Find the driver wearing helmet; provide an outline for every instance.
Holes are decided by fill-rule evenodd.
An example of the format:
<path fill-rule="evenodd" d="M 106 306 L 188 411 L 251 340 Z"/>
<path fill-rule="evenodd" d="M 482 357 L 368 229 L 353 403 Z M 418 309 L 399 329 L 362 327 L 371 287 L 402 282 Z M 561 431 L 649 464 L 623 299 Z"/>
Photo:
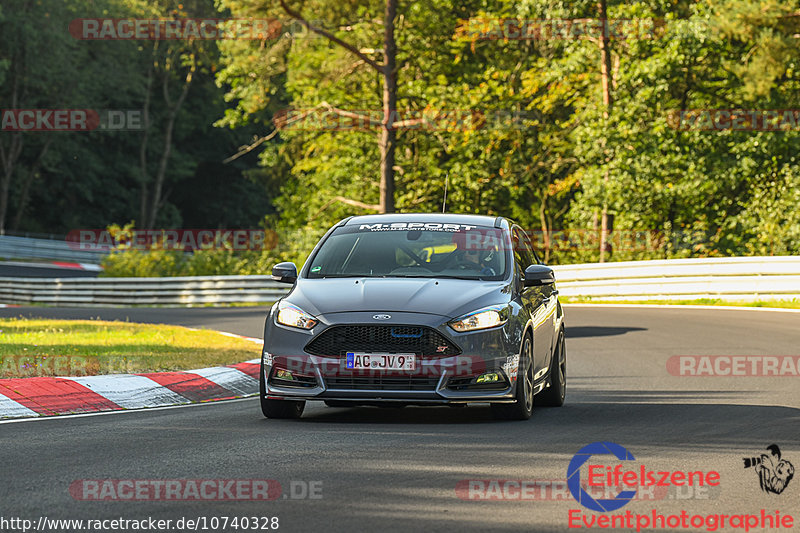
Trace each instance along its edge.
<path fill-rule="evenodd" d="M 495 270 L 488 265 L 492 259 L 494 252 L 493 250 L 482 250 L 475 248 L 470 249 L 462 249 L 462 261 L 460 262 L 460 266 L 465 269 L 478 271 L 481 275 L 490 276 L 495 276 L 496 274 Z"/>

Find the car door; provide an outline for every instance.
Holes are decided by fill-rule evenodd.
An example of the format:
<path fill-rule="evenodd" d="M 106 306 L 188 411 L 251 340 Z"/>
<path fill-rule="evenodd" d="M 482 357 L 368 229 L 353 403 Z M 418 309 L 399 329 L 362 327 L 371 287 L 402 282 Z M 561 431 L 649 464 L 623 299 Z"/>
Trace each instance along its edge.
<path fill-rule="evenodd" d="M 555 284 L 543 287 L 543 294 L 547 302 L 548 312 L 546 322 L 549 326 L 548 330 L 550 341 L 550 350 L 547 356 L 547 365 L 551 365 L 550 357 L 552 356 L 558 337 L 557 327 L 558 321 L 558 298 L 557 300 L 558 291 Z M 545 265 L 531 245 L 530 250 L 536 264 Z"/>
<path fill-rule="evenodd" d="M 521 299 L 530 314 L 533 325 L 534 339 L 534 380 L 541 378 L 546 372 L 550 361 L 551 349 L 554 338 L 555 302 L 552 285 L 526 287 L 521 284 Z M 512 233 L 515 262 L 523 273 L 528 266 L 541 263 L 532 248 L 532 243 L 526 234 L 519 227 L 513 226 Z"/>

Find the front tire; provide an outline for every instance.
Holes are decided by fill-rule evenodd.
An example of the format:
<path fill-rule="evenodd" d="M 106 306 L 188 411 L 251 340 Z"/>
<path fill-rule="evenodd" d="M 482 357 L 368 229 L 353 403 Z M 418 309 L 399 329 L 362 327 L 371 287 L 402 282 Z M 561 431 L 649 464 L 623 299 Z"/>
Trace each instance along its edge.
<path fill-rule="evenodd" d="M 268 418 L 285 419 L 299 419 L 302 415 L 305 405 L 305 401 L 285 400 L 272 400 L 266 398 L 266 386 L 264 366 L 262 362 L 259 381 L 260 385 L 260 404 L 263 415 Z"/>
<path fill-rule="evenodd" d="M 495 419 L 502 420 L 529 420 L 532 414 L 534 397 L 533 390 L 533 361 L 532 342 L 530 334 L 526 334 L 521 349 L 516 391 L 516 402 L 511 404 L 491 404 L 492 415 Z"/>
<path fill-rule="evenodd" d="M 559 407 L 563 405 L 565 401 L 566 385 L 566 347 L 564 330 L 562 328 L 559 333 L 559 338 L 553 358 L 555 364 L 551 369 L 548 379 L 548 387 L 539 394 L 539 404 L 548 407 Z"/>

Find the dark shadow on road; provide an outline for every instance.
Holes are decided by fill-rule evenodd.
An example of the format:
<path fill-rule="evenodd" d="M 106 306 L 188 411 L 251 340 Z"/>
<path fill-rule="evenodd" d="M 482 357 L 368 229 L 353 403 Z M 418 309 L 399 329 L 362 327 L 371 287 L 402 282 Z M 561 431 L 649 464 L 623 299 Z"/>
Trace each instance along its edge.
<path fill-rule="evenodd" d="M 735 400 L 739 403 L 745 403 L 758 391 L 744 390 L 697 391 L 693 390 L 628 390 L 630 391 L 595 389 L 577 389 L 573 387 L 570 393 L 570 399 L 574 402 L 584 403 L 588 402 L 611 403 L 673 403 L 677 401 L 689 403 L 712 400 L 716 401 L 727 400 Z"/>
<path fill-rule="evenodd" d="M 566 337 L 569 338 L 592 337 L 596 337 L 622 335 L 632 331 L 646 331 L 648 328 L 636 327 L 610 327 L 588 326 L 580 326 L 576 327 L 566 327 Z"/>
<path fill-rule="evenodd" d="M 493 422 L 490 409 L 487 405 L 461 408 L 443 407 L 429 407 L 409 406 L 404 408 L 390 407 L 372 407 L 360 406 L 349 408 L 327 408 L 323 411 L 304 415 L 302 422 L 316 423 L 349 424 L 355 423 L 368 424 L 431 424 L 435 425 L 450 424 L 484 424 Z"/>
<path fill-rule="evenodd" d="M 661 390 L 634 391 L 604 390 L 578 390 L 568 393 L 566 406 L 559 408 L 535 407 L 531 423 L 536 425 L 536 420 L 557 420 L 564 417 L 557 425 L 561 427 L 571 426 L 577 419 L 582 423 L 581 433 L 590 434 L 591 428 L 605 431 L 619 425 L 639 427 L 636 431 L 661 431 L 666 427 L 680 427 L 694 420 L 699 428 L 706 430 L 725 419 L 725 415 L 719 416 L 720 411 L 746 413 L 733 415 L 730 420 L 738 424 L 748 420 L 754 430 L 765 423 L 758 414 L 777 409 L 788 410 L 794 420 L 800 418 L 800 410 L 787 407 L 744 405 L 752 395 L 752 391 L 683 391 Z M 345 425 L 349 424 L 382 425 L 386 428 L 395 426 L 407 430 L 409 424 L 429 426 L 438 425 L 496 424 L 521 429 L 528 427 L 524 421 L 497 421 L 493 419 L 488 405 L 477 405 L 464 408 L 409 406 L 402 408 L 389 408 L 358 406 L 350 408 L 308 408 L 299 424 L 318 424 Z M 771 414 L 770 423 L 777 422 L 778 418 Z"/>

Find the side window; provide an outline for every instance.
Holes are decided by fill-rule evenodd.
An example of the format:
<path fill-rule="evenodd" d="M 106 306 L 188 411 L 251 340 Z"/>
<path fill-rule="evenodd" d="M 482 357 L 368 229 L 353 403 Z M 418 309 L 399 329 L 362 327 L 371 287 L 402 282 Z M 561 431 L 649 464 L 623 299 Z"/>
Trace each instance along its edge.
<path fill-rule="evenodd" d="M 534 260 L 531 254 L 531 244 L 528 238 L 520 228 L 515 226 L 512 230 L 512 240 L 514 248 L 514 253 L 515 261 L 518 265 L 519 270 L 523 271 L 530 265 L 538 262 L 538 260 Z"/>
<path fill-rule="evenodd" d="M 545 264 L 540 258 L 536 252 L 536 247 L 534 244 L 534 242 L 529 235 L 523 232 L 523 234 L 525 237 L 525 241 L 527 244 L 527 249 L 533 261 L 534 262 L 530 264 Z"/>

